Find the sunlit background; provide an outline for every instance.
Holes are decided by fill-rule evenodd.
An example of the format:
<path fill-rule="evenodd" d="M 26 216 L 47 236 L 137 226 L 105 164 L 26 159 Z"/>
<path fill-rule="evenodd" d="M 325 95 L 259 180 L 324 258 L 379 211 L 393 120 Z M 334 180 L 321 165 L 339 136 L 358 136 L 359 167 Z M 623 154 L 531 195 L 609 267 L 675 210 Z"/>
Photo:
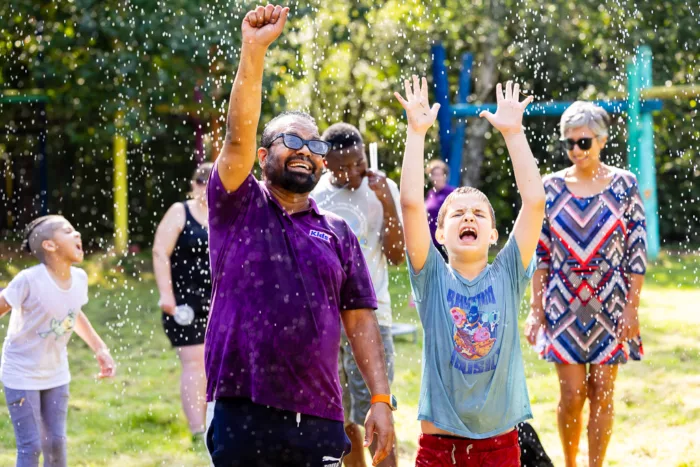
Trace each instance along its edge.
<path fill-rule="evenodd" d="M 241 20 L 253 2 L 173 0 L 63 0 L 57 1 L 13 0 L 0 3 L 0 220 L 0 285 L 34 261 L 18 249 L 25 224 L 42 213 L 62 213 L 80 230 L 89 255 L 83 266 L 91 277 L 90 301 L 85 311 L 112 349 L 121 371 L 114 381 L 94 382 L 96 367 L 87 347 L 76 338 L 69 347 L 73 379 L 68 419 L 69 464 L 105 466 L 207 465 L 203 447 L 192 445 L 179 403 L 177 361 L 162 331 L 150 256 L 155 227 L 168 207 L 185 196 L 196 163 L 214 158 L 222 140 L 227 101 L 239 53 Z M 407 75 L 422 74 L 436 85 L 436 46 L 444 47 L 448 102 L 467 104 L 493 103 L 495 83 L 514 76 L 538 102 L 629 99 L 629 71 L 637 66 L 642 46 L 651 60 L 651 77 L 641 87 L 654 89 L 641 97 L 658 100 L 660 109 L 652 111 L 653 145 L 651 164 L 656 173 L 659 256 L 652 261 L 642 299 L 641 320 L 647 358 L 622 368 L 617 386 L 615 430 L 608 453 L 609 466 L 700 466 L 700 314 L 696 313 L 700 297 L 700 130 L 697 119 L 700 96 L 700 8 L 694 0 L 627 1 L 361 1 L 290 2 L 291 15 L 285 31 L 266 56 L 262 124 L 282 110 L 300 108 L 315 116 L 322 130 L 341 120 L 360 128 L 366 142 L 378 142 L 379 167 L 398 182 L 406 121 L 392 94 Z M 465 135 L 450 155 L 461 171 L 456 181 L 483 189 L 494 205 L 502 238 L 506 238 L 516 214 L 518 197 L 504 143 L 484 120 L 467 119 Z M 397 336 L 397 374 L 393 389 L 402 404 L 396 418 L 401 465 L 412 465 L 420 429 L 416 417 L 420 376 L 421 332 L 415 308 L 411 308 L 405 265 L 391 270 L 394 321 L 418 325 L 418 340 Z M 556 424 L 558 386 L 554 369 L 525 348 L 528 384 L 536 418 L 532 421 L 555 465 L 564 465 Z M 528 138 L 543 174 L 566 167 L 568 161 L 558 145 L 558 116 L 526 118 Z M 626 112 L 614 113 L 611 138 L 603 154 L 604 163 L 629 168 L 630 123 Z M 14 436 L 5 404 L 0 404 L 0 466 L 14 463 Z M 430 130 L 426 157 L 441 157 L 440 129 L 453 135 L 461 120 L 448 118 L 449 128 Z M 466 53 L 473 57 L 468 95 L 458 92 Z M 588 459 L 585 438 L 581 441 L 581 466 Z M 8 320 L 3 317 L 0 327 L 4 336 Z"/>

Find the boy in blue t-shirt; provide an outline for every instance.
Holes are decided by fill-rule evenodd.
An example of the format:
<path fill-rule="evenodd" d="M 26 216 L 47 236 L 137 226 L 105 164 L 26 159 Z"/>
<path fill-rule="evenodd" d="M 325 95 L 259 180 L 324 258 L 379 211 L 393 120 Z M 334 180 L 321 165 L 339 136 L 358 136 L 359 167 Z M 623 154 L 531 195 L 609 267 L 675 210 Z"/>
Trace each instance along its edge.
<path fill-rule="evenodd" d="M 413 86 L 406 80 L 406 99 L 395 93 L 407 113 L 408 129 L 401 178 L 400 196 L 413 293 L 425 332 L 422 381 L 418 415 L 422 429 L 416 466 L 456 465 L 465 466 L 489 465 L 520 466 L 516 424 L 532 417 L 519 342 L 517 315 L 521 299 L 534 270 L 533 258 L 545 212 L 545 194 L 539 171 L 522 128 L 523 113 L 532 96 L 518 103 L 519 85 L 507 82 L 504 96 L 501 84 L 497 85 L 497 113 L 481 113 L 503 135 L 511 158 L 522 205 L 511 236 L 492 264 L 488 264 L 488 250 L 498 239 L 493 209 L 487 197 L 480 191 L 470 187 L 459 188 L 449 195 L 439 212 L 436 239 L 446 249 L 449 259 L 447 265 L 432 242 L 423 197 L 423 158 L 425 134 L 436 119 L 439 104 L 429 107 L 427 81 L 413 76 Z"/>

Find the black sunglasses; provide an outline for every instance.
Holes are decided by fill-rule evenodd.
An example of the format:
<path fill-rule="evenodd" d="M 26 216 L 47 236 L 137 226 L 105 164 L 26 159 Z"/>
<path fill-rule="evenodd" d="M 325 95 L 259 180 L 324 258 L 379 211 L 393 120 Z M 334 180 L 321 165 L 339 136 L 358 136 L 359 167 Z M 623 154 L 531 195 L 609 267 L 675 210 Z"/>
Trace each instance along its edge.
<path fill-rule="evenodd" d="M 194 180 L 195 184 L 200 185 L 206 185 L 208 179 L 203 177 L 199 177 Z"/>
<path fill-rule="evenodd" d="M 283 144 L 288 148 L 294 150 L 300 150 L 306 145 L 312 153 L 322 156 L 325 156 L 330 150 L 330 144 L 321 140 L 306 140 L 296 135 L 281 133 L 274 137 L 266 147 L 269 148 L 277 139 L 282 138 L 283 140 Z"/>
<path fill-rule="evenodd" d="M 594 138 L 581 138 L 577 140 L 569 139 L 560 139 L 560 141 L 566 150 L 573 150 L 576 145 L 582 150 L 589 150 L 592 146 L 592 142 Z"/>

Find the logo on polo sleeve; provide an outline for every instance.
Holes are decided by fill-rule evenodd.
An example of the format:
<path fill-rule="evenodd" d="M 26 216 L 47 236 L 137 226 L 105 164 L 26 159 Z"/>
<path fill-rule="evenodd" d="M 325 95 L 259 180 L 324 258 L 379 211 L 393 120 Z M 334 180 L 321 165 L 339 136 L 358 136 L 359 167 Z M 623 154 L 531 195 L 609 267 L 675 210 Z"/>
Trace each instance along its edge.
<path fill-rule="evenodd" d="M 311 237 L 320 239 L 329 243 L 331 242 L 331 238 L 329 234 L 320 231 L 314 230 L 310 230 L 309 235 Z"/>

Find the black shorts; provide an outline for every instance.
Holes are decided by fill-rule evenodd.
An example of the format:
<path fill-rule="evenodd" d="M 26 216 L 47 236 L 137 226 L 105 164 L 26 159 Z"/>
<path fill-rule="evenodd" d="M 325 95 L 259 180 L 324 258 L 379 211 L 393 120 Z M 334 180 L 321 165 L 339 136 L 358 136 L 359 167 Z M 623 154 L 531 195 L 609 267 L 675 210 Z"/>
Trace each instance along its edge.
<path fill-rule="evenodd" d="M 250 399 L 223 398 L 215 401 L 213 418 L 207 432 L 206 441 L 214 467 L 340 467 L 345 454 L 350 452 L 351 444 L 345 433 L 343 422 L 316 417 L 273 408 L 253 403 Z"/>
<path fill-rule="evenodd" d="M 207 315 L 196 314 L 193 322 L 189 325 L 183 326 L 176 323 L 171 315 L 163 313 L 162 318 L 163 327 L 166 335 L 169 339 L 173 347 L 180 347 L 204 344 L 207 322 Z"/>

